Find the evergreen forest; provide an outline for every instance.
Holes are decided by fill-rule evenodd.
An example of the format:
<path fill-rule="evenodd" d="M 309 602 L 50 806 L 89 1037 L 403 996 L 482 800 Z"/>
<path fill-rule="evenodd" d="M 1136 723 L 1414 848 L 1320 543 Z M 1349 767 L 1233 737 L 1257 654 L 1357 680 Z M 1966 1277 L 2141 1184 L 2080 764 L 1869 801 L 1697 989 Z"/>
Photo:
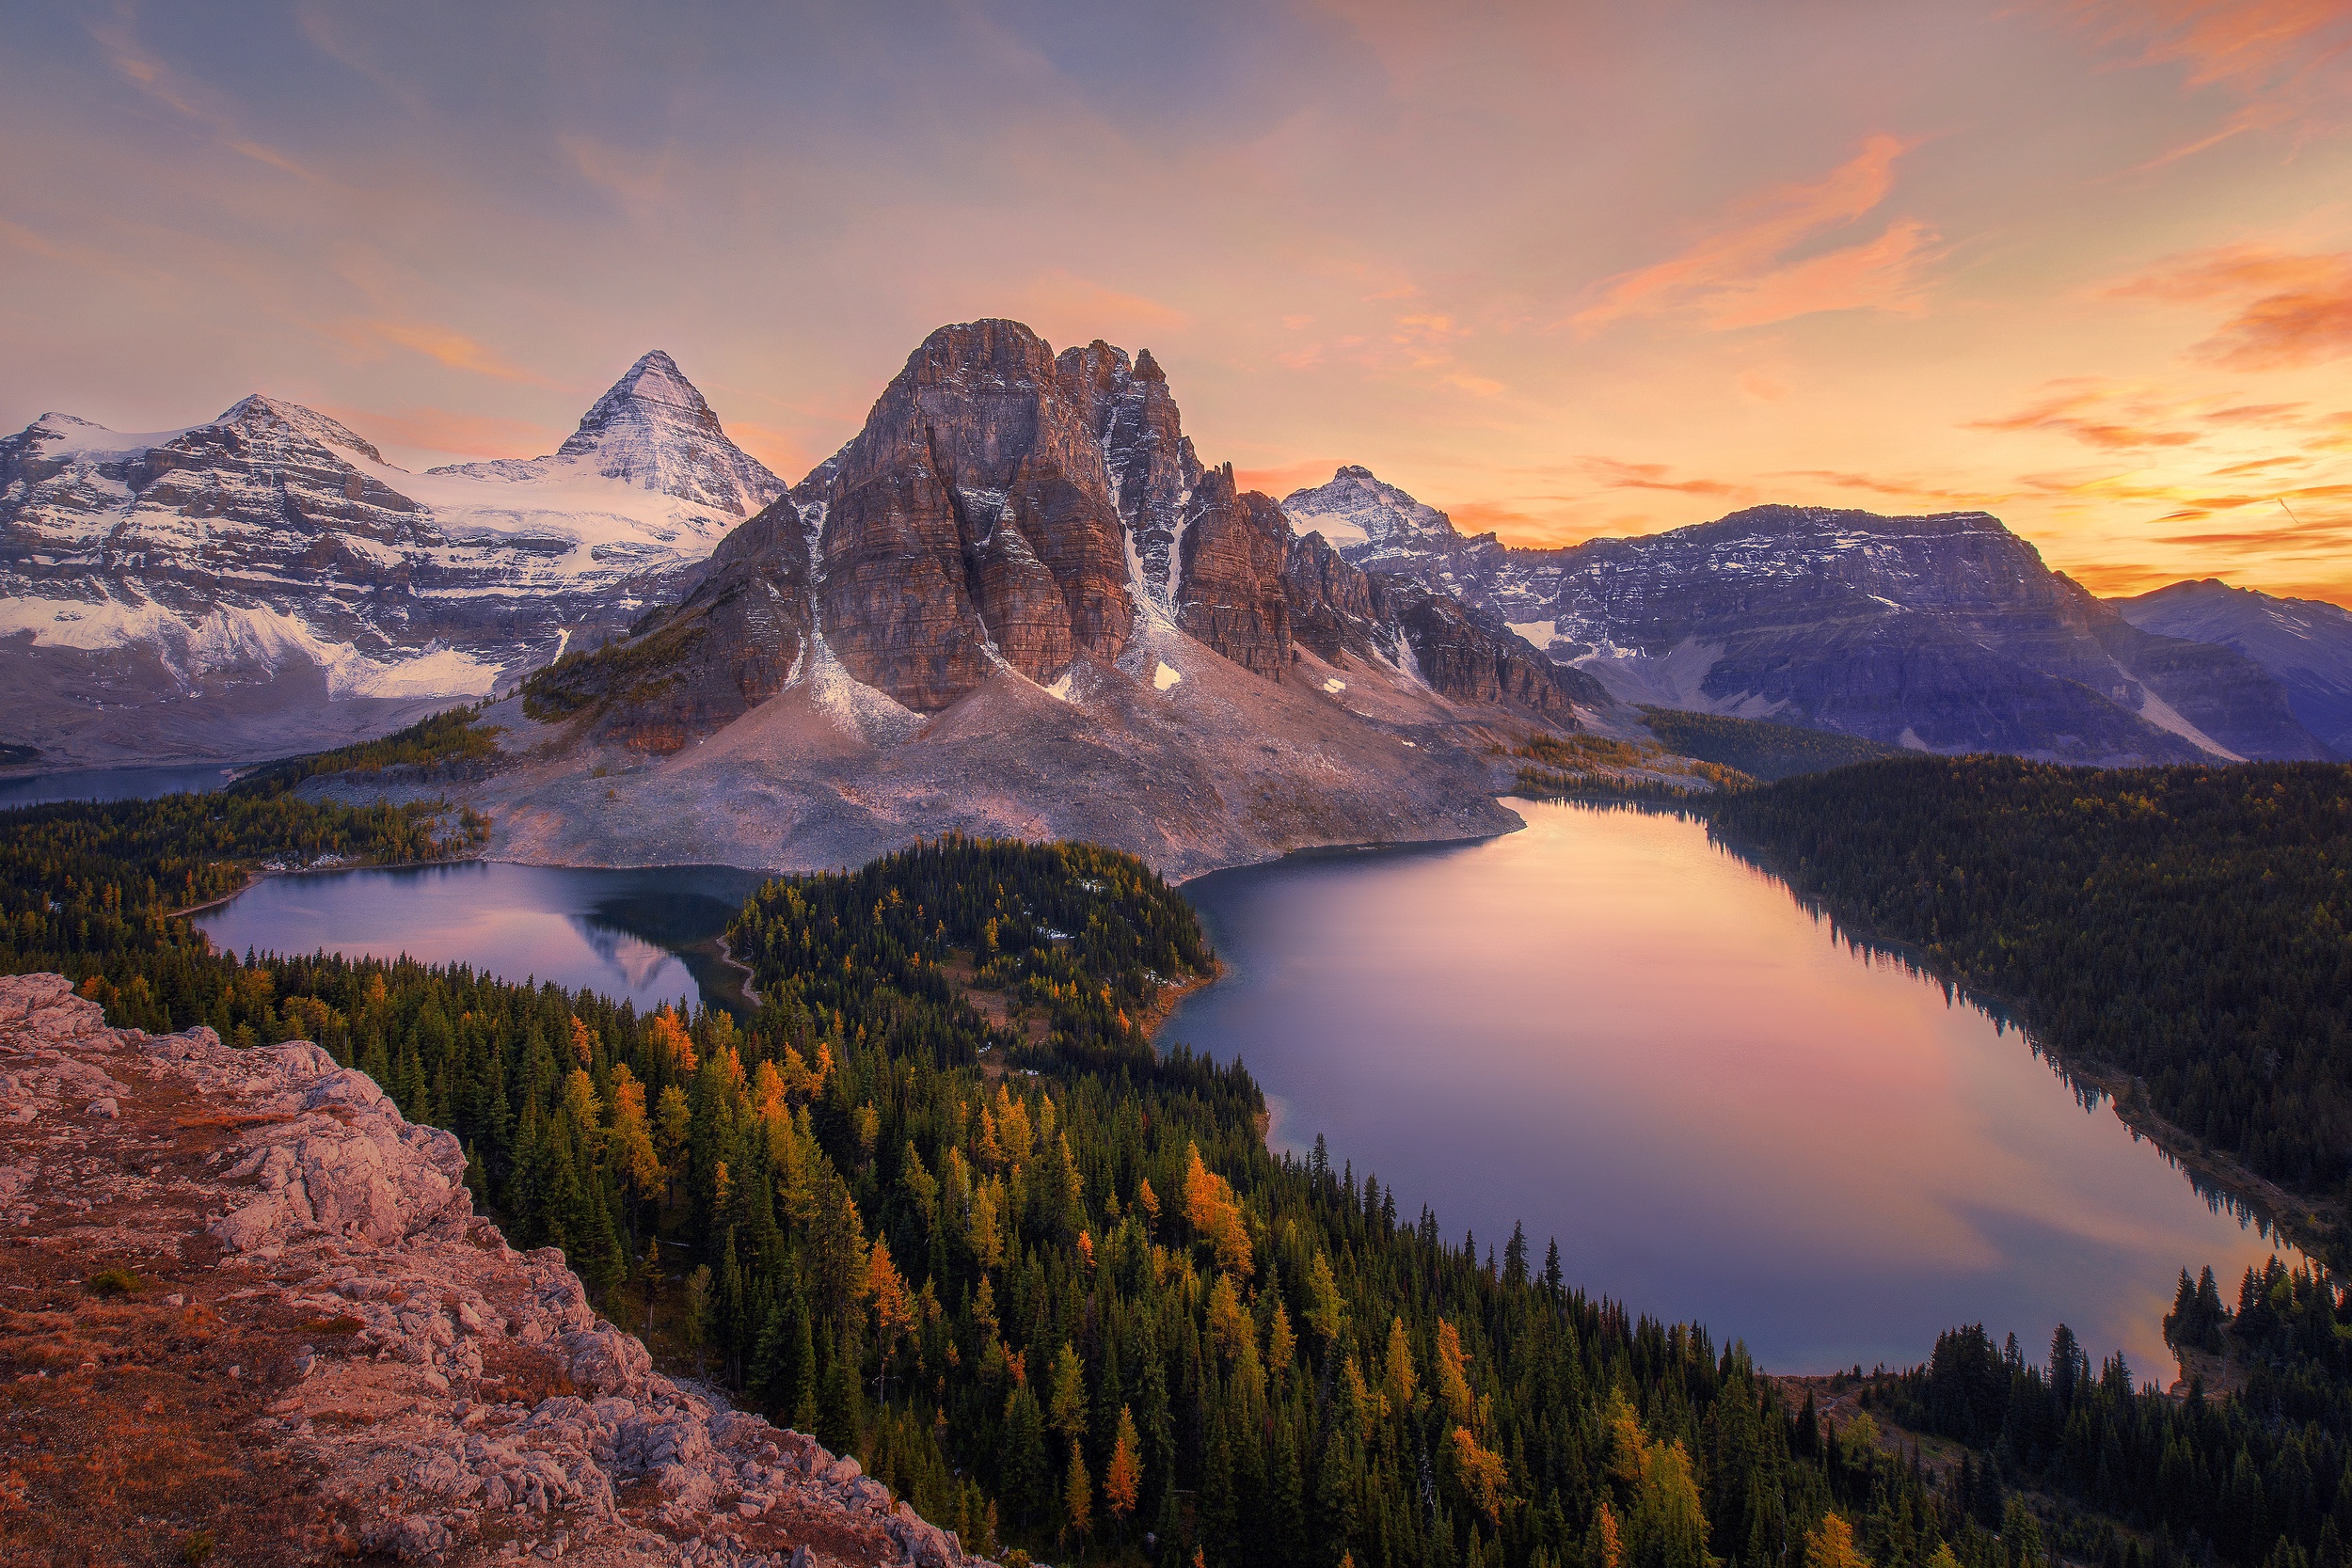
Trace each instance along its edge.
<path fill-rule="evenodd" d="M 655 1009 L 416 963 L 216 952 L 174 911 L 232 888 L 254 862 L 293 857 L 389 862 L 471 852 L 480 826 L 444 809 L 317 806 L 267 784 L 245 795 L 36 809 L 0 816 L 0 966 L 65 972 L 119 1024 L 163 1031 L 204 1022 L 239 1044 L 306 1037 L 383 1082 L 407 1115 L 459 1135 L 476 1199 L 520 1245 L 560 1245 L 603 1307 L 780 1421 L 815 1432 L 976 1548 L 1058 1560 L 1539 1568 L 2024 1568 L 2049 1561 L 2337 1568 L 2352 1502 L 2343 1350 L 2352 1306 L 2309 1274 L 2246 1281 L 2233 1312 L 2186 1279 L 2168 1332 L 2256 1370 L 2242 1391 L 2174 1402 L 2142 1389 L 2118 1359 L 2094 1373 L 2069 1338 L 2043 1367 L 1963 1328 L 1919 1370 L 1849 1381 L 1837 1418 L 1697 1326 L 1641 1320 L 1572 1286 L 1557 1248 L 1510 1237 L 1455 1237 L 1320 1145 L 1304 1159 L 1267 1150 L 1263 1098 L 1243 1066 L 1154 1047 L 1149 1031 L 1168 987 L 1203 978 L 1216 963 L 1187 903 L 1133 857 L 1094 847 L 943 838 L 844 872 L 771 881 L 728 932 L 759 1001 L 751 1016 Z M 1843 772 L 1889 803 L 1923 792 L 1899 761 Z M 1926 1460 L 1895 1424 L 1964 1445 Z M 1804 778 L 1733 798 L 1767 803 L 1821 782 Z M 2293 791 L 2233 799 L 2320 815 Z"/>
<path fill-rule="evenodd" d="M 2199 1143 L 2290 1189 L 2341 1205 L 2352 1177 L 2352 768 L 2323 763 L 2096 770 L 1994 756 L 1879 761 L 1723 796 L 1706 805 L 1716 836 L 1755 855 L 1856 933 L 1912 946 L 1950 979 L 2005 999 L 2059 1060 L 2126 1074 L 2149 1109 Z M 2338 1217 L 2312 1243 L 2341 1256 L 2352 1238 Z"/>

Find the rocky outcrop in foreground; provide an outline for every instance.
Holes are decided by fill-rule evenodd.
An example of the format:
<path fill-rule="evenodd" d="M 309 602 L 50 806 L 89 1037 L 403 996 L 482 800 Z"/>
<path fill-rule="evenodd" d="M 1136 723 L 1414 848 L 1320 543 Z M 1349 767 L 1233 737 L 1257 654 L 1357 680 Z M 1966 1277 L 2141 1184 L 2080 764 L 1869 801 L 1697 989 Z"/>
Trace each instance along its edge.
<path fill-rule="evenodd" d="M 58 975 L 0 976 L 0 1559 L 12 1561 L 199 1560 L 199 1538 L 225 1561 L 288 1564 L 356 1558 L 453 1564 L 561 1558 L 592 1564 L 963 1563 L 956 1537 L 924 1523 L 855 1463 L 654 1372 L 644 1344 L 596 1315 L 558 1251 L 516 1252 L 471 1207 L 454 1138 L 405 1121 L 373 1082 L 306 1041 L 234 1052 L 203 1026 L 163 1037 L 114 1029 Z"/>

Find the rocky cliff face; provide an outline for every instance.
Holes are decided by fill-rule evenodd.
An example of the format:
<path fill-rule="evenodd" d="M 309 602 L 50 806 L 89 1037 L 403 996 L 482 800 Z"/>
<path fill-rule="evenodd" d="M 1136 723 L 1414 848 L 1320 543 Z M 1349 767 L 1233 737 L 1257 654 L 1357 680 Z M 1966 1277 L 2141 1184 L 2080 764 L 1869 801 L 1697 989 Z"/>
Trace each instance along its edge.
<path fill-rule="evenodd" d="M 2283 686 L 2294 716 L 2340 758 L 2352 758 L 2352 611 L 2325 601 L 2280 597 L 2207 579 L 2177 583 L 2143 595 L 2109 601 L 2136 627 L 2157 636 L 2227 647 L 2261 666 Z"/>
<path fill-rule="evenodd" d="M 967 1561 L 959 1544 L 809 1438 L 728 1409 L 653 1370 L 644 1345 L 597 1315 L 554 1249 L 517 1254 L 471 1208 L 454 1139 L 405 1122 L 375 1085 L 307 1042 L 231 1052 L 206 1028 L 165 1037 L 115 1030 L 58 975 L 0 976 L 0 1216 L 11 1243 L 0 1252 L 0 1375 L 10 1379 L 20 1441 L 0 1500 L 0 1538 L 13 1560 L 81 1560 L 90 1554 L 174 1560 L 200 1529 L 226 1561 L 281 1565 L 371 1553 L 405 1562 L 467 1563 L 533 1556 L 603 1565 L 912 1563 L 936 1568 Z M 109 1296 L 87 1283 L 106 1270 L 121 1271 Z"/>
<path fill-rule="evenodd" d="M 1335 666 L 1370 659 L 1406 669 L 1430 689 L 1460 703 L 1516 706 L 1572 722 L 1575 705 L 1604 711 L 1615 701 L 1590 674 L 1554 662 L 1518 635 L 1484 625 L 1451 595 L 1436 590 L 1418 575 L 1362 570 L 1342 557 L 1319 530 L 1292 540 L 1282 579 L 1300 642 Z"/>
<path fill-rule="evenodd" d="M 0 739 L 35 741 L 54 763 L 255 757 L 376 733 L 455 700 L 477 696 L 553 657 L 572 639 L 620 631 L 728 531 L 782 492 L 782 484 L 732 444 L 666 356 L 649 355 L 608 392 L 557 455 L 413 474 L 392 467 L 364 437 L 317 412 L 259 395 L 188 429 L 126 436 L 55 413 L 0 442 L 0 673 L 18 702 L 0 721 Z"/>
<path fill-rule="evenodd" d="M 596 705 L 598 731 L 659 752 L 698 740 L 787 683 L 825 680 L 828 667 L 910 716 L 940 713 L 1009 671 L 1043 689 L 1062 690 L 1081 667 L 1156 679 L 1158 638 L 1191 640 L 1269 682 L 1291 679 L 1302 580 L 1285 582 L 1296 537 L 1284 509 L 1198 460 L 1158 365 L 1099 341 L 1059 355 L 1020 323 L 986 320 L 934 331 L 883 392 L 858 436 L 718 552 L 677 613 L 652 617 L 595 663 L 552 673 L 533 688 L 548 712 Z M 1565 714 L 1566 703 L 1507 630 L 1446 612 L 1399 590 L 1369 614 L 1388 626 L 1389 662 L 1446 700 Z M 723 605 L 759 606 L 755 620 L 720 624 Z M 804 610 L 788 604 L 791 583 L 808 582 Z"/>
<path fill-rule="evenodd" d="M 1261 493 L 1237 491 L 1230 464 L 1200 476 L 1186 501 L 1180 524 L 1176 620 L 1182 630 L 1254 673 L 1279 681 L 1289 673 L 1292 640 L 1290 602 L 1281 580 L 1293 537 L 1287 518 L 1272 499 Z"/>
<path fill-rule="evenodd" d="M 853 677 L 917 711 L 935 711 L 977 687 L 1000 662 L 1042 685 L 1057 678 L 1077 653 L 1112 662 L 1124 651 L 1134 620 L 1124 528 L 1089 407 L 1063 384 L 1050 347 L 1017 323 L 990 321 L 940 329 L 920 346 L 880 398 L 857 439 L 795 493 L 795 502 L 820 517 L 818 608 L 832 649 Z"/>
<path fill-rule="evenodd" d="M 2273 676 L 2228 648 L 2148 636 L 2041 561 L 2034 548 L 1980 512 L 1909 518 L 1816 508 L 1761 507 L 1670 533 L 1543 551 L 1502 550 L 1489 536 L 1465 540 L 1440 514 L 1356 467 L 1284 500 L 1302 531 L 1321 530 L 1348 562 L 1440 587 L 1595 677 L 1624 701 L 1779 719 L 1937 751 L 1997 750 L 2075 762 L 2188 761 L 2232 756 L 2290 758 L 2323 754 Z"/>

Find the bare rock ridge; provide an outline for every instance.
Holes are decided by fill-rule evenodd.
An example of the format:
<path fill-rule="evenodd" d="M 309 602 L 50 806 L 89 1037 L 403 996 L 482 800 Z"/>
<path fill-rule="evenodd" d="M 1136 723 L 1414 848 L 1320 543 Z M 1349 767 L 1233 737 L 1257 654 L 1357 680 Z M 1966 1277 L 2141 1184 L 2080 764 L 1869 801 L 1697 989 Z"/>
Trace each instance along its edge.
<path fill-rule="evenodd" d="M 1490 535 L 1464 538 L 1444 515 L 1359 467 L 1345 467 L 1329 483 L 1295 492 L 1283 503 L 1301 532 L 1319 532 L 1349 562 L 1421 581 L 1516 629 L 1628 701 L 1806 724 L 1937 752 L 2002 751 L 2061 761 L 2108 764 L 2325 756 L 2326 748 L 2291 708 L 2280 678 L 2240 650 L 2152 634 L 2043 563 L 2032 546 L 1980 511 L 1905 517 L 1818 507 L 1761 506 L 1666 533 L 1546 550 L 1505 549 Z"/>
<path fill-rule="evenodd" d="M 916 349 L 850 443 L 721 548 L 676 612 L 649 618 L 600 670 L 591 661 L 545 687 L 553 704 L 619 702 L 600 714 L 600 731 L 652 750 L 675 750 L 775 694 L 774 672 L 816 669 L 800 655 L 815 641 L 855 681 L 917 715 L 942 712 L 1008 670 L 1050 688 L 1082 664 L 1102 670 L 1132 660 L 1153 629 L 1178 632 L 1275 683 L 1292 678 L 1294 621 L 1331 622 L 1334 610 L 1309 598 L 1324 578 L 1288 571 L 1296 538 L 1282 507 L 1198 459 L 1158 364 L 1100 341 L 1059 354 L 1020 323 L 985 321 L 940 328 Z M 1611 699 L 1590 679 L 1553 668 L 1504 626 L 1433 608 L 1433 593 L 1397 585 L 1376 596 L 1356 584 L 1352 639 L 1323 639 L 1328 658 L 1377 657 L 1445 698 L 1565 717 L 1575 699 L 1606 706 Z M 805 610 L 787 605 L 790 584 L 808 583 Z M 772 640 L 755 653 L 737 642 L 762 635 Z"/>
<path fill-rule="evenodd" d="M 0 1540 L 23 1560 L 76 1558 L 91 1541 L 173 1557 L 198 1529 L 215 1533 L 225 1560 L 276 1565 L 364 1552 L 449 1565 L 558 1557 L 596 1565 L 910 1563 L 933 1568 L 967 1561 L 959 1544 L 809 1438 L 726 1408 L 653 1370 L 643 1344 L 597 1316 L 554 1249 L 516 1254 L 471 1207 L 454 1138 L 405 1121 L 372 1081 L 306 1042 L 232 1052 L 205 1027 L 165 1037 L 115 1030 L 60 975 L 0 977 L 0 1373 L 14 1381 L 16 1427 L 46 1458 L 11 1480 L 29 1490 L 0 1509 Z M 120 1270 L 111 1298 L 87 1289 L 102 1269 Z M 101 1473 L 125 1478 L 113 1491 L 85 1482 Z"/>
<path fill-rule="evenodd" d="M 211 421 L 179 430 L 127 435 L 56 413 L 0 441 L 0 683 L 16 700 L 0 719 L 0 739 L 36 742 L 54 765 L 192 759 L 254 760 L 379 733 L 453 702 L 482 696 L 555 657 L 574 637 L 596 641 L 624 629 L 736 525 L 783 492 L 783 483 L 728 440 L 707 405 L 665 354 L 645 355 L 596 405 L 556 454 L 409 474 L 340 420 L 283 400 L 247 396 Z"/>
<path fill-rule="evenodd" d="M 2254 661 L 2283 684 L 2293 714 L 2340 758 L 2352 759 L 2352 611 L 2325 601 L 2281 597 L 2207 579 L 2176 583 L 2142 595 L 2108 601 L 2133 626 L 2157 636 L 2227 647 Z"/>

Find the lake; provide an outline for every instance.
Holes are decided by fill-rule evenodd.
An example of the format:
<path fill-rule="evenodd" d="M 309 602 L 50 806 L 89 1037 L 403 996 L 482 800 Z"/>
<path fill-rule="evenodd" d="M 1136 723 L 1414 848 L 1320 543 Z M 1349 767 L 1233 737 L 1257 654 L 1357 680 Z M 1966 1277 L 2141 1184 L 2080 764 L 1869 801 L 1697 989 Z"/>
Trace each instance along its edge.
<path fill-rule="evenodd" d="M 438 865 L 270 877 L 196 921 L 217 944 L 228 949 L 309 953 L 321 948 L 348 955 L 408 956 L 429 963 L 461 963 L 511 979 L 552 981 L 567 989 L 592 989 L 647 1010 L 662 1003 L 716 1003 L 741 1011 L 740 974 L 724 963 L 716 941 L 734 913 L 766 878 L 756 873 L 721 866 L 603 869 L 535 867 L 492 861 Z"/>
<path fill-rule="evenodd" d="M 2272 1248 L 2096 1101 L 2078 1097 L 2017 1031 L 1884 955 L 1853 951 L 1775 879 L 1708 842 L 1702 825 L 1671 816 L 1514 801 L 1528 829 L 1477 844 L 1301 855 L 1187 883 L 1228 973 L 1177 1008 L 1160 1037 L 1247 1061 L 1274 1103 L 1273 1142 L 1301 1155 L 1325 1133 L 1333 1158 L 1392 1185 L 1406 1219 L 1429 1204 L 1452 1239 L 1473 1227 L 1483 1250 L 1524 1222 L 1536 1263 L 1556 1235 L 1572 1282 L 1658 1316 L 1696 1319 L 1781 1372 L 1924 1360 L 1941 1328 L 1979 1320 L 2041 1359 L 2057 1322 L 2071 1323 L 2096 1358 L 2122 1347 L 2142 1378 L 2172 1379 L 2158 1326 L 2181 1268 L 2211 1264 L 2232 1301 L 2238 1274 Z M 715 939 L 761 877 L 724 867 L 596 870 L 472 863 L 269 878 L 199 921 L 233 949 L 392 954 L 598 990 L 646 1008 L 668 1000 L 740 1002 Z"/>
<path fill-rule="evenodd" d="M 151 798 L 182 792 L 201 793 L 218 789 L 232 780 L 239 769 L 221 765 L 181 766 L 84 769 L 0 779 L 0 810 L 61 801 L 105 801 Z"/>
<path fill-rule="evenodd" d="M 1276 1105 L 1272 1141 L 1301 1155 L 1324 1133 L 1334 1160 L 1393 1185 L 1406 1220 L 1426 1203 L 1457 1244 L 1467 1227 L 1497 1249 L 1521 1221 L 1536 1264 L 1556 1235 L 1572 1282 L 1658 1316 L 1696 1319 L 1784 1372 L 1923 1361 L 1940 1329 L 1979 1320 L 2041 1360 L 2057 1322 L 2069 1322 L 2096 1358 L 2121 1347 L 2142 1379 L 2173 1380 L 2159 1327 L 2182 1268 L 2211 1264 L 2232 1301 L 2237 1275 L 2272 1248 L 2099 1103 L 2088 1104 L 2010 1028 L 1883 954 L 1855 953 L 1774 879 L 1709 843 L 1703 825 L 1673 816 L 1514 800 L 1527 830 L 1473 845 L 1304 856 L 1199 879 L 1185 887 L 1229 968 L 1227 978 L 1181 1004 L 1159 1037 L 1246 1062 Z"/>

